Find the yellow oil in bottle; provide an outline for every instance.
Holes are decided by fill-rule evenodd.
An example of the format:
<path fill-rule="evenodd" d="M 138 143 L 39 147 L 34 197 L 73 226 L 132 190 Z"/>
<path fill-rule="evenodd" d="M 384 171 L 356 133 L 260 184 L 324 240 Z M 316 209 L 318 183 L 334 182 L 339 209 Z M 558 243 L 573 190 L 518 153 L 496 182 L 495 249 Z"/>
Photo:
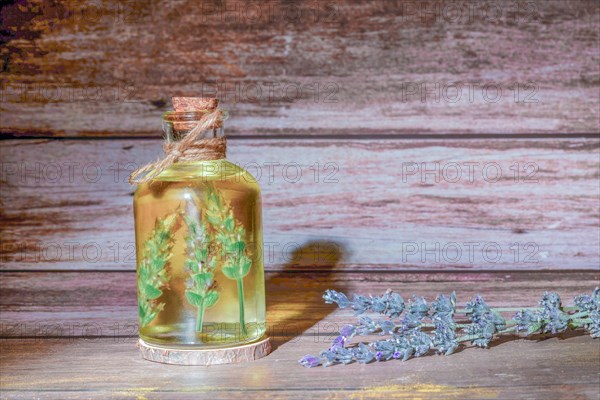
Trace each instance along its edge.
<path fill-rule="evenodd" d="M 250 173 L 226 160 L 184 162 L 173 164 L 150 182 L 139 185 L 134 196 L 135 227 L 137 258 L 138 295 L 140 315 L 140 336 L 144 341 L 160 346 L 206 348 L 234 346 L 259 340 L 265 334 L 265 296 L 262 245 L 262 225 L 260 188 Z"/>

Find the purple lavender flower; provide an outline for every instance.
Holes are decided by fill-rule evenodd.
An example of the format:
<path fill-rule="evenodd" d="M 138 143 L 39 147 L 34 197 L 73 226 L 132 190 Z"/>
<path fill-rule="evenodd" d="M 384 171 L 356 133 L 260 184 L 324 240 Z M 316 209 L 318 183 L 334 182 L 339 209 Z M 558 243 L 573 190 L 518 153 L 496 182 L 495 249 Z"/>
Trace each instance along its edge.
<path fill-rule="evenodd" d="M 402 358 L 402 361 L 406 361 L 416 352 L 411 342 L 410 338 L 411 332 L 403 332 L 393 335 L 390 341 L 394 347 L 394 351 L 393 358 Z"/>
<path fill-rule="evenodd" d="M 522 310 L 517 312 L 513 318 L 513 319 L 517 324 L 516 331 L 526 331 L 526 335 L 530 335 L 538 331 L 542 328 L 542 322 L 543 324 L 541 313 L 528 310 Z"/>
<path fill-rule="evenodd" d="M 371 346 L 376 352 L 376 360 L 379 361 L 384 360 L 388 360 L 392 358 L 395 350 L 395 347 L 393 342 L 389 340 L 382 340 L 373 342 Z"/>
<path fill-rule="evenodd" d="M 500 331 L 506 327 L 506 321 L 501 315 L 494 311 L 487 305 L 482 297 L 478 295 L 466 305 L 465 312 L 472 322 L 464 331 L 469 336 L 472 343 L 480 347 L 487 347 L 490 341 L 496 333 Z"/>
<path fill-rule="evenodd" d="M 587 294 L 580 295 L 576 297 L 574 302 L 576 306 L 578 306 L 582 311 L 586 311 L 591 312 L 595 310 L 600 312 L 600 288 L 596 287 L 591 296 Z"/>
<path fill-rule="evenodd" d="M 435 324 L 433 343 L 437 349 L 439 353 L 443 353 L 446 355 L 450 355 L 457 349 L 459 345 L 458 341 L 456 337 L 455 329 L 455 325 L 453 322 L 449 323 L 445 321 L 440 321 Z"/>
<path fill-rule="evenodd" d="M 482 347 L 487 347 L 494 335 L 505 327 L 505 320 L 501 316 L 489 312 L 480 315 L 472 319 L 473 323 L 464 330 L 466 334 L 470 336 L 471 342 L 477 346 Z"/>
<path fill-rule="evenodd" d="M 400 295 L 389 290 L 381 296 L 366 296 L 355 294 L 351 302 L 345 294 L 332 290 L 327 290 L 323 296 L 327 304 L 337 303 L 340 308 L 345 308 L 349 306 L 354 310 L 356 315 L 359 315 L 369 311 L 383 314 L 391 318 L 396 318 L 402 313 L 405 307 L 403 299 Z"/>
<path fill-rule="evenodd" d="M 330 350 L 337 347 L 344 347 L 346 341 L 346 337 L 342 335 L 339 335 L 334 339 L 330 348 Z"/>
<path fill-rule="evenodd" d="M 543 308 L 541 315 L 542 320 L 544 321 L 542 325 L 542 332 L 556 334 L 556 333 L 565 331 L 568 327 L 569 319 L 570 319 L 569 315 L 562 310 L 561 300 L 559 295 L 555 292 L 545 292 L 540 303 Z"/>
<path fill-rule="evenodd" d="M 399 317 L 402 312 L 403 312 L 405 308 L 405 304 L 403 298 L 398 294 L 393 292 L 389 292 L 385 295 L 386 308 L 385 315 L 391 318 L 395 318 Z"/>
<path fill-rule="evenodd" d="M 389 320 L 379 320 L 378 324 L 381 330 L 381 335 L 392 334 L 393 334 L 394 330 L 395 330 L 396 326 L 393 321 Z"/>
<path fill-rule="evenodd" d="M 411 313 L 420 315 L 424 316 L 428 314 L 429 308 L 426 301 L 423 297 L 418 296 L 414 295 L 416 296 L 413 296 L 413 301 L 410 303 L 409 310 Z"/>
<path fill-rule="evenodd" d="M 429 311 L 427 303 L 423 297 L 413 296 L 413 299 L 410 304 L 407 312 L 404 316 L 401 321 L 400 328 L 403 331 L 407 331 L 412 330 L 421 326 L 423 320 L 427 315 Z"/>
<path fill-rule="evenodd" d="M 555 334 L 561 332 L 563 332 L 567 330 L 570 318 L 568 314 L 559 309 L 551 309 L 549 310 L 544 310 L 544 315 L 546 319 L 546 322 L 544 326 L 544 333 L 550 333 Z"/>
<path fill-rule="evenodd" d="M 310 368 L 315 367 L 321 364 L 321 359 L 318 357 L 311 355 L 306 355 L 299 360 L 299 363 L 303 365 L 305 367 Z"/>
<path fill-rule="evenodd" d="M 564 312 L 561 305 L 561 300 L 558 294 L 554 292 L 545 292 L 540 302 L 542 309 L 534 311 L 530 310 L 523 310 L 517 313 L 513 318 L 517 323 L 517 330 L 525 331 L 528 336 L 535 333 L 550 333 L 554 334 L 565 331 L 568 327 L 570 319 L 570 315 Z"/>
<path fill-rule="evenodd" d="M 352 353 L 357 362 L 364 364 L 371 362 L 375 357 L 375 353 L 371 350 L 369 346 L 368 346 L 363 343 L 359 343 L 359 345 L 352 349 Z"/>
<path fill-rule="evenodd" d="M 378 329 L 378 325 L 371 318 L 367 316 L 363 316 L 359 318 L 359 323 L 356 327 L 356 332 L 361 335 L 368 335 L 372 333 L 376 330 Z"/>
<path fill-rule="evenodd" d="M 540 305 L 545 308 L 550 309 L 557 309 L 561 307 L 561 300 L 559 295 L 555 292 L 544 292 L 544 293 L 540 302 Z"/>
<path fill-rule="evenodd" d="M 446 296 L 442 294 L 438 295 L 435 300 L 431 305 L 431 312 L 433 321 L 443 321 L 450 322 L 455 312 L 456 295 L 453 291 L 450 296 Z"/>
<path fill-rule="evenodd" d="M 343 347 L 333 347 L 328 350 L 321 352 L 321 357 L 325 358 L 324 366 L 329 366 L 335 364 L 341 363 L 346 364 L 353 362 L 353 353 L 350 349 Z"/>
<path fill-rule="evenodd" d="M 415 358 L 427 354 L 433 345 L 432 339 L 425 333 L 419 331 L 415 331 L 411 333 L 410 343 L 414 351 Z"/>
<path fill-rule="evenodd" d="M 356 329 L 354 325 L 346 325 L 340 330 L 340 334 L 345 337 L 348 338 L 352 338 L 356 333 Z"/>
<path fill-rule="evenodd" d="M 355 311 L 355 315 L 359 315 L 364 313 L 372 308 L 372 297 L 368 297 L 360 295 L 355 294 L 353 297 L 352 305 L 352 309 Z"/>
<path fill-rule="evenodd" d="M 350 304 L 350 302 L 344 293 L 338 292 L 334 290 L 327 290 L 323 295 L 323 299 L 325 299 L 326 304 L 330 304 L 335 303 L 341 308 L 344 308 Z"/>
<path fill-rule="evenodd" d="M 600 288 L 596 287 L 591 295 L 585 294 L 577 296 L 575 300 L 575 305 L 580 308 L 580 312 L 588 312 L 588 318 L 590 322 L 582 323 L 586 330 L 588 330 L 593 338 L 600 338 Z"/>
<path fill-rule="evenodd" d="M 465 308 L 466 315 L 472 315 L 476 317 L 490 312 L 490 308 L 485 302 L 483 298 L 478 294 L 474 299 L 468 302 Z"/>
<path fill-rule="evenodd" d="M 387 307 L 385 296 L 377 297 L 371 296 L 370 294 L 369 298 L 370 302 L 370 310 L 374 312 L 383 314 L 385 311 Z"/>

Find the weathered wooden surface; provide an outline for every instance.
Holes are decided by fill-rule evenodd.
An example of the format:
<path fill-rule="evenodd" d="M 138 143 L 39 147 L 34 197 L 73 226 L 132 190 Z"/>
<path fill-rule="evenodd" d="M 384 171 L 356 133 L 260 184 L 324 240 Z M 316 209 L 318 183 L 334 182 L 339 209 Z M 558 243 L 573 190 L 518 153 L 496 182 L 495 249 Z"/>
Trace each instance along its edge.
<path fill-rule="evenodd" d="M 599 173 L 600 140 L 589 139 L 504 140 L 377 140 L 329 141 L 249 140 L 229 141 L 229 159 L 245 167 L 258 178 L 263 191 L 265 258 L 267 269 L 279 269 L 299 265 L 320 267 L 398 269 L 570 269 L 597 268 L 600 263 L 600 241 L 598 230 L 600 203 Z M 31 269 L 134 269 L 132 198 L 133 189 L 126 181 L 134 166 L 156 159 L 161 149 L 158 140 L 93 140 L 63 141 L 14 140 L 0 142 L 3 160 L 2 179 L 2 268 L 14 270 Z"/>
<path fill-rule="evenodd" d="M 137 1 L 121 3 L 98 1 L 19 2 L 3 8 L 4 34 L 2 93 L 0 131 L 5 135 L 34 136 L 106 136 L 157 135 L 159 125 L 156 118 L 168 107 L 172 95 L 218 95 L 235 117 L 227 124 L 229 132 L 238 135 L 344 135 L 362 133 L 381 135 L 460 134 L 597 134 L 600 114 L 600 56 L 598 49 L 600 26 L 600 4 L 595 0 L 560 1 L 556 0 L 475 2 L 471 1 L 379 1 L 367 3 L 348 1 L 275 2 Z"/>
<path fill-rule="evenodd" d="M 470 348 L 448 357 L 428 356 L 403 362 L 398 361 L 368 365 L 352 365 L 327 368 L 304 369 L 296 361 L 306 353 L 320 351 L 325 345 L 303 337 L 299 341 L 283 343 L 269 357 L 253 362 L 251 369 L 246 365 L 187 367 L 163 365 L 142 360 L 134 344 L 108 339 L 9 340 L 0 356 L 5 367 L 0 397 L 6 399 L 53 398 L 59 399 L 122 398 L 146 399 L 241 398 L 305 399 L 308 397 L 334 399 L 556 399 L 598 399 L 598 361 L 600 343 L 584 335 L 565 339 L 521 340 L 500 344 L 488 350 Z"/>
<path fill-rule="evenodd" d="M 449 357 L 431 356 L 400 362 L 304 369 L 296 361 L 305 354 L 317 352 L 327 346 L 341 322 L 351 320 L 351 312 L 323 304 L 319 294 L 326 288 L 335 288 L 349 292 L 379 293 L 390 286 L 405 295 L 415 292 L 429 297 L 441 292 L 456 290 L 461 303 L 481 290 L 490 303 L 497 306 L 516 306 L 534 303 L 544 289 L 556 289 L 568 304 L 574 294 L 590 291 L 599 278 L 598 272 L 474 273 L 450 273 L 308 274 L 291 272 L 267 274 L 268 319 L 275 327 L 297 323 L 300 330 L 292 334 L 274 334 L 275 351 L 267 357 L 247 365 L 200 367 L 182 367 L 157 364 L 142 360 L 135 345 L 135 331 L 118 334 L 108 331 L 97 338 L 90 331 L 83 335 L 72 333 L 59 338 L 42 334 L 28 338 L 2 333 L 0 358 L 2 373 L 0 398 L 6 399 L 53 398 L 67 399 L 112 398 L 181 399 L 206 397 L 215 399 L 244 398 L 306 399 L 308 397 L 334 399 L 414 399 L 483 399 L 487 398 L 514 399 L 598 399 L 600 342 L 576 333 L 545 340 L 507 338 L 486 350 L 468 347 Z M 125 312 L 126 318 L 119 323 L 135 323 L 134 273 L 102 273 L 90 272 L 28 273 L 2 273 L 3 294 L 0 307 L 3 327 L 9 321 L 66 323 L 69 314 L 102 325 L 112 316 Z"/>
<path fill-rule="evenodd" d="M 396 272 L 364 273 L 335 271 L 325 272 L 306 271 L 268 272 L 266 276 L 268 331 L 270 336 L 291 339 L 301 334 L 331 338 L 354 313 L 350 310 L 337 310 L 320 298 L 327 288 L 352 293 L 382 294 L 390 287 L 407 298 L 414 294 L 432 298 L 439 293 L 448 293 L 456 289 L 459 302 L 464 302 L 481 292 L 490 305 L 513 307 L 525 305 L 535 305 L 545 290 L 556 290 L 569 305 L 577 294 L 590 291 L 600 284 L 600 271 L 583 272 L 476 272 L 451 273 L 447 272 L 413 273 Z M 3 295 L 0 299 L 0 321 L 3 329 L 0 336 L 44 338 L 53 337 L 120 337 L 135 344 L 137 337 L 137 306 L 134 272 L 5 272 L 1 273 Z"/>

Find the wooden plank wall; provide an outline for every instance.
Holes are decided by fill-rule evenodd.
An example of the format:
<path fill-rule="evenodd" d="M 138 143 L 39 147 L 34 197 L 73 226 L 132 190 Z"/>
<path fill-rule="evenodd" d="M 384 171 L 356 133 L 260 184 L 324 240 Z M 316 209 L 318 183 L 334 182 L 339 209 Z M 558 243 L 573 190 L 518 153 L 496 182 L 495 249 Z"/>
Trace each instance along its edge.
<path fill-rule="evenodd" d="M 600 104 L 599 5 L 596 1 L 462 3 L 362 2 L 266 3 L 256 8 L 237 2 L 127 2 L 118 6 L 110 2 L 32 2 L 4 7 L 2 15 L 8 27 L 3 48 L 2 101 L 2 144 L 2 270 L 133 270 L 131 187 L 125 182 L 128 171 L 160 155 L 159 122 L 171 95 L 218 94 L 231 112 L 229 158 L 254 173 L 263 186 L 268 270 L 335 264 L 345 270 L 580 269 L 597 268 L 600 261 L 598 168 Z M 298 262 L 298 248 L 311 241 L 321 246 L 305 246 L 314 254 Z M 16 21 L 29 21 L 16 29 Z"/>
<path fill-rule="evenodd" d="M 3 35 L 3 116 L 0 128 L 4 134 L 19 136 L 156 136 L 158 116 L 169 107 L 172 95 L 219 93 L 233 115 L 227 130 L 236 136 L 349 135 L 528 134 L 598 134 L 599 106 L 598 4 L 595 0 L 487 1 L 349 1 L 267 2 L 262 5 L 240 2 L 131 0 L 117 5 L 110 1 L 27 1 L 3 8 L 2 14 L 8 28 Z"/>
<path fill-rule="evenodd" d="M 97 2 L 31 0 L 7 3 L 2 9 L 0 120 L 1 154 L 0 337 L 9 342 L 1 360 L 13 366 L 4 387 L 13 398 L 29 398 L 47 390 L 63 398 L 107 397 L 120 387 L 125 395 L 146 395 L 145 383 L 125 372 L 138 370 L 129 338 L 137 336 L 133 242 L 132 189 L 126 179 L 132 169 L 160 156 L 160 115 L 169 108 L 171 95 L 217 95 L 230 113 L 228 159 L 250 169 L 263 189 L 268 318 L 279 354 L 255 365 L 267 383 L 250 382 L 243 368 L 230 369 L 229 382 L 218 370 L 201 375 L 211 388 L 190 386 L 190 376 L 157 370 L 156 397 L 172 397 L 177 387 L 222 398 L 240 397 L 238 382 L 255 389 L 255 394 L 299 399 L 305 387 L 286 380 L 271 362 L 292 367 L 303 353 L 318 351 L 349 313 L 333 314 L 318 298 L 326 288 L 377 293 L 389 287 L 431 296 L 440 291 L 459 290 L 461 301 L 483 290 L 493 305 L 514 306 L 533 303 L 542 290 L 555 288 L 567 299 L 598 284 L 600 260 L 600 3 L 595 0 L 402 1 L 221 2 L 204 0 Z M 498 350 L 487 356 L 465 352 L 440 367 L 415 361 L 413 373 L 429 382 L 445 383 L 441 397 L 553 398 L 568 394 L 595 397 L 594 353 L 585 338 L 574 338 L 565 354 L 578 351 L 578 359 L 554 358 L 555 368 L 538 369 L 555 350 L 551 342 L 529 351 L 522 343 L 512 352 Z M 354 369 L 360 380 L 343 382 L 333 375 L 310 374 L 316 396 L 356 394 L 356 398 L 385 397 L 388 389 L 362 393 L 362 387 L 392 379 L 397 370 L 381 368 L 370 374 Z M 130 361 L 92 379 L 87 355 L 100 345 Z M 477 372 L 502 363 L 522 365 L 514 375 L 498 374 L 477 377 L 452 389 L 466 366 Z M 59 379 L 49 382 L 43 362 L 32 369 L 17 360 L 47 356 Z M 421 386 L 395 386 L 393 391 L 411 396 Z M 284 344 L 297 335 L 301 343 L 288 347 Z M 437 397 L 436 386 L 425 397 Z"/>
<path fill-rule="evenodd" d="M 598 228 L 598 141 L 594 139 L 560 139 L 378 140 L 255 139 L 231 141 L 229 157 L 255 173 L 263 188 L 265 257 L 268 269 L 273 270 L 326 266 L 335 262 L 339 268 L 356 270 L 559 269 L 597 268 L 599 247 Z M 14 140 L 3 142 L 5 176 L 2 268 L 7 270 L 72 269 L 109 270 L 134 270 L 132 207 L 132 189 L 126 181 L 132 166 L 156 159 L 161 147 L 157 140 Z M 302 264 L 292 258 L 300 247 L 312 241 L 319 245 L 306 248 Z"/>

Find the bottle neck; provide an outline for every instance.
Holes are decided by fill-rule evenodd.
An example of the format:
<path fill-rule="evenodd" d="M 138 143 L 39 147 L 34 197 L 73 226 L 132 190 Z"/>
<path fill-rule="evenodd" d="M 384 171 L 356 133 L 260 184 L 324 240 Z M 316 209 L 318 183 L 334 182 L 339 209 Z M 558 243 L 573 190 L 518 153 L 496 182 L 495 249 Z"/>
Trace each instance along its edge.
<path fill-rule="evenodd" d="M 218 101 L 214 99 L 190 98 L 173 98 L 175 111 L 170 111 L 164 114 L 162 123 L 165 139 L 163 146 L 165 153 L 163 158 L 153 163 L 148 164 L 135 170 L 128 179 L 131 184 L 138 184 L 147 182 L 160 175 L 164 171 L 179 162 L 221 160 L 226 158 L 226 147 L 227 143 L 223 128 L 223 122 L 228 116 L 227 112 L 218 108 Z"/>
<path fill-rule="evenodd" d="M 205 111 L 183 112 L 170 111 L 164 114 L 162 124 L 165 142 L 169 144 L 178 142 L 188 135 L 191 131 L 197 127 L 202 117 L 213 110 L 207 110 Z M 208 128 L 196 137 L 197 142 L 206 139 L 224 138 L 225 136 L 223 122 L 221 121 Z"/>

